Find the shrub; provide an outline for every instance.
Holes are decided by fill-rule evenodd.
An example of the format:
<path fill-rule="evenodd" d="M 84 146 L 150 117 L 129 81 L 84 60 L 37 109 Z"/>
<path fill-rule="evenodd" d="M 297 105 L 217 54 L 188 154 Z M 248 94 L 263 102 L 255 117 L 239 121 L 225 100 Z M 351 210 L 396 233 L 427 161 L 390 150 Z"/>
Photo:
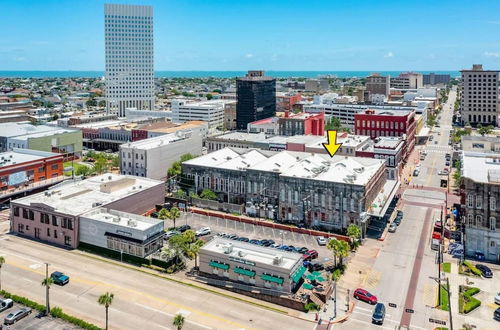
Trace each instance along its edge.
<path fill-rule="evenodd" d="M 475 275 L 478 276 L 482 276 L 482 275 L 481 271 L 474 266 L 470 261 L 464 261 L 463 264 L 464 265 Z"/>
<path fill-rule="evenodd" d="M 472 296 L 480 292 L 480 289 L 479 289 L 475 287 L 469 287 L 461 285 L 459 288 L 459 311 L 460 313 L 464 313 L 466 314 L 470 312 L 481 305 L 481 301 Z"/>
<path fill-rule="evenodd" d="M 307 304 L 304 307 L 305 311 L 307 312 L 311 311 L 315 311 L 319 310 L 319 306 L 316 304 L 312 302 Z"/>

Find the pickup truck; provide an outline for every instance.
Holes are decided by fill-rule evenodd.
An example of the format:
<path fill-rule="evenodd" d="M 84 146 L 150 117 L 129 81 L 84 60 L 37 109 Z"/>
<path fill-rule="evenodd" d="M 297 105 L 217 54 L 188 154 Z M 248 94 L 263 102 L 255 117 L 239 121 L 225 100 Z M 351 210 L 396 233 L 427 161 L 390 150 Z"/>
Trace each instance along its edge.
<path fill-rule="evenodd" d="M 1 312 L 13 306 L 13 300 L 11 299 L 0 299 L 0 312 Z"/>
<path fill-rule="evenodd" d="M 61 272 L 56 271 L 51 274 L 51 278 L 52 278 L 55 284 L 62 285 L 69 283 L 69 277 Z"/>

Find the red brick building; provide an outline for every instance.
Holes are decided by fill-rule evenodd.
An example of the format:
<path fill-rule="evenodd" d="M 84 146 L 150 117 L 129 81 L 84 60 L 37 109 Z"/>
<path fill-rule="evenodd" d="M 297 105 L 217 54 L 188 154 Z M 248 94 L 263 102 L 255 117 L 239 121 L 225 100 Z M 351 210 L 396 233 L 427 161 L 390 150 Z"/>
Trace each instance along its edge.
<path fill-rule="evenodd" d="M 276 97 L 276 110 L 277 112 L 281 112 L 292 111 L 294 105 L 302 100 L 302 97 L 300 93 L 295 94 L 291 93 L 289 94 L 277 94 Z"/>
<path fill-rule="evenodd" d="M 373 139 L 386 136 L 391 137 L 403 137 L 405 141 L 403 152 L 404 161 L 414 148 L 415 142 L 416 127 L 415 112 L 411 111 L 377 110 L 368 109 L 366 111 L 355 114 L 355 134 L 369 136 Z"/>
<path fill-rule="evenodd" d="M 64 155 L 48 152 L 39 151 L 27 149 L 15 149 L 12 151 L 0 153 L 0 191 L 4 192 L 10 189 L 16 188 L 20 186 L 58 177 L 63 175 L 63 161 Z"/>

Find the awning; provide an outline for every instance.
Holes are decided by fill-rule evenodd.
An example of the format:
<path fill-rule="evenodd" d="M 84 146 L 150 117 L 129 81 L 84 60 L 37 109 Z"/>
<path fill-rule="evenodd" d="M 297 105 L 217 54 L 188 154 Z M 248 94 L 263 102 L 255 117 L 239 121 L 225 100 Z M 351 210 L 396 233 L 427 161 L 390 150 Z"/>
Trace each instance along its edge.
<path fill-rule="evenodd" d="M 261 278 L 262 279 L 267 281 L 276 283 L 281 284 L 284 282 L 283 278 L 275 277 L 270 275 L 264 274 L 263 274 L 260 276 Z"/>
<path fill-rule="evenodd" d="M 306 289 L 311 290 L 313 289 L 313 286 L 312 285 L 308 283 L 305 283 L 301 286 Z"/>
<path fill-rule="evenodd" d="M 376 197 L 372 205 L 368 211 L 368 215 L 376 217 L 380 217 L 380 218 L 384 216 L 400 185 L 400 182 L 395 180 L 387 180 L 383 188 Z"/>
<path fill-rule="evenodd" d="M 220 263 L 215 261 L 211 261 L 210 260 L 209 265 L 213 267 L 218 268 L 225 270 L 228 270 L 229 269 L 229 265 Z"/>
<path fill-rule="evenodd" d="M 237 267 L 234 270 L 235 273 L 248 276 L 250 277 L 254 277 L 256 273 L 254 272 L 256 271 L 252 271 L 245 269 Z"/>
<path fill-rule="evenodd" d="M 291 278 L 293 282 L 298 282 L 302 277 L 306 270 L 306 267 L 302 266 L 300 266 L 294 274 L 293 274 Z"/>

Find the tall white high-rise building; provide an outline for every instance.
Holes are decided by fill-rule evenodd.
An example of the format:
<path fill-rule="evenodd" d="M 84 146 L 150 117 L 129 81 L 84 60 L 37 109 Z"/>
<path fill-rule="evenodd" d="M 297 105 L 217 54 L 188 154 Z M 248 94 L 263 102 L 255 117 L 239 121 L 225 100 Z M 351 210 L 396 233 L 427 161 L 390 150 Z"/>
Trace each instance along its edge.
<path fill-rule="evenodd" d="M 114 4 L 105 4 L 105 31 L 106 89 L 106 102 L 107 112 L 116 113 L 121 117 L 125 116 L 125 108 L 136 108 L 140 110 L 153 110 L 155 97 L 154 90 L 153 28 L 153 7 L 145 6 Z"/>

